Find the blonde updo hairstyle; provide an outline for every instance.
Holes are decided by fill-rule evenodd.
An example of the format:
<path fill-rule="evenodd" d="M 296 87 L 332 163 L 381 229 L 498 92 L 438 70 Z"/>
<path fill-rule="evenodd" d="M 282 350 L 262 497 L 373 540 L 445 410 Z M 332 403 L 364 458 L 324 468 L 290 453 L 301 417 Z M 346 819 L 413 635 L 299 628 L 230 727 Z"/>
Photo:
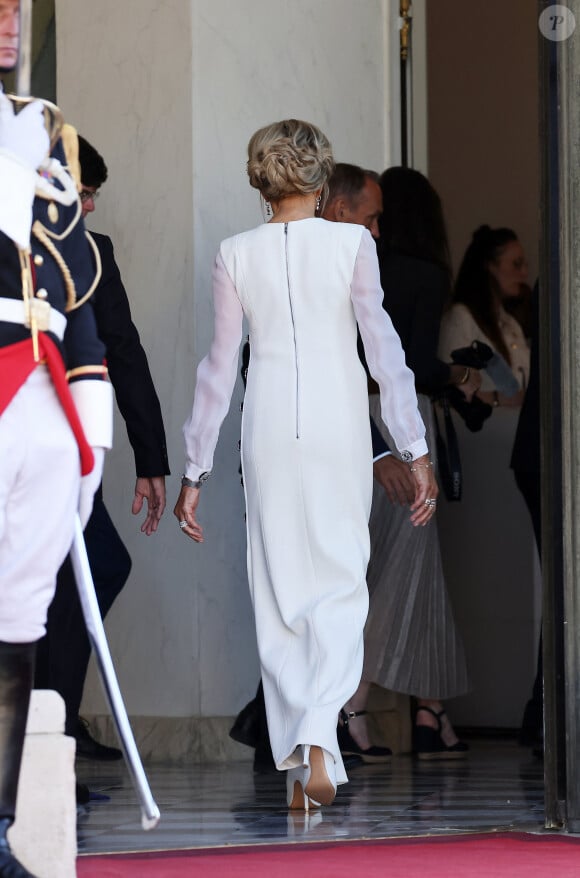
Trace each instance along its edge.
<path fill-rule="evenodd" d="M 256 131 L 249 142 L 247 169 L 250 185 L 258 190 L 266 201 L 277 201 L 291 195 L 312 193 L 321 189 L 321 213 L 328 194 L 328 179 L 335 168 L 331 145 L 325 135 L 314 125 L 304 121 L 290 119 L 274 123 Z"/>

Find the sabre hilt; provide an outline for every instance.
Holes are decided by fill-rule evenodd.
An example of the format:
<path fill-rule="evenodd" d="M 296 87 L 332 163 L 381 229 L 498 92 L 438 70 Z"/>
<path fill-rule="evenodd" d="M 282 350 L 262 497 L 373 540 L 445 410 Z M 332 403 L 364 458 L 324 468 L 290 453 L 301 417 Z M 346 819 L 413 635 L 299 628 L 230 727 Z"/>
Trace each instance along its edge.
<path fill-rule="evenodd" d="M 11 94 L 6 96 L 14 103 L 16 113 L 27 104 L 35 100 L 40 100 L 44 106 L 45 123 L 50 142 L 51 151 L 57 142 L 64 123 L 64 118 L 62 112 L 55 104 L 48 100 L 31 96 L 32 46 L 32 0 L 19 0 L 19 51 L 16 69 L 16 94 Z"/>
<path fill-rule="evenodd" d="M 19 112 L 24 106 L 38 100 L 43 104 L 45 125 L 50 141 L 50 151 L 54 148 L 61 134 L 64 123 L 64 117 L 62 112 L 58 106 L 52 102 L 46 99 L 12 94 L 8 94 L 7 97 L 14 104 L 15 112 Z"/>

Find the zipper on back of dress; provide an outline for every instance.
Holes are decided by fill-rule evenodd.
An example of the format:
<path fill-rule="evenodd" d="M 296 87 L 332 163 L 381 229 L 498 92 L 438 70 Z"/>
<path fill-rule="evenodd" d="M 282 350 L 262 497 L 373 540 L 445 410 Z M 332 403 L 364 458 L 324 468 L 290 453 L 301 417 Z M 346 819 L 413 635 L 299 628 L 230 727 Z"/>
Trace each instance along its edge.
<path fill-rule="evenodd" d="M 296 383 L 296 438 L 300 438 L 299 423 L 299 371 L 297 345 L 296 329 L 290 280 L 288 244 L 288 223 L 285 221 L 284 226 L 285 252 L 286 268 L 288 294 L 293 334 L 295 363 Z"/>

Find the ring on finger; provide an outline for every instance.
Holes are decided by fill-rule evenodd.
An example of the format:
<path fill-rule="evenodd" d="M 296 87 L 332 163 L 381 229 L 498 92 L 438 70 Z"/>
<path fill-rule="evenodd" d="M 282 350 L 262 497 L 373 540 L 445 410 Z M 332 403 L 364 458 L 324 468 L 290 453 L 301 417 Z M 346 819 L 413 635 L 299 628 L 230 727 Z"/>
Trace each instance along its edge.
<path fill-rule="evenodd" d="M 435 508 L 437 502 L 435 498 L 429 498 L 424 501 L 424 505 L 431 508 Z"/>
<path fill-rule="evenodd" d="M 182 530 L 188 526 L 188 524 L 186 520 L 182 520 L 180 521 L 179 522 L 179 526 Z"/>

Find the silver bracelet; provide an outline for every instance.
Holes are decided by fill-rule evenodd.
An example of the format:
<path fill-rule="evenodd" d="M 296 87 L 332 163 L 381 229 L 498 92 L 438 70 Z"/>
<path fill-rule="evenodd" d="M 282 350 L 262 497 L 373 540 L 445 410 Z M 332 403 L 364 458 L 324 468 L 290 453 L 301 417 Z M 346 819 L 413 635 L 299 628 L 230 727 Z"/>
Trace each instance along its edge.
<path fill-rule="evenodd" d="M 197 480 L 190 479 L 184 475 L 182 475 L 181 482 L 182 487 L 184 487 L 200 489 L 202 485 L 209 477 L 209 472 L 202 472 Z"/>

